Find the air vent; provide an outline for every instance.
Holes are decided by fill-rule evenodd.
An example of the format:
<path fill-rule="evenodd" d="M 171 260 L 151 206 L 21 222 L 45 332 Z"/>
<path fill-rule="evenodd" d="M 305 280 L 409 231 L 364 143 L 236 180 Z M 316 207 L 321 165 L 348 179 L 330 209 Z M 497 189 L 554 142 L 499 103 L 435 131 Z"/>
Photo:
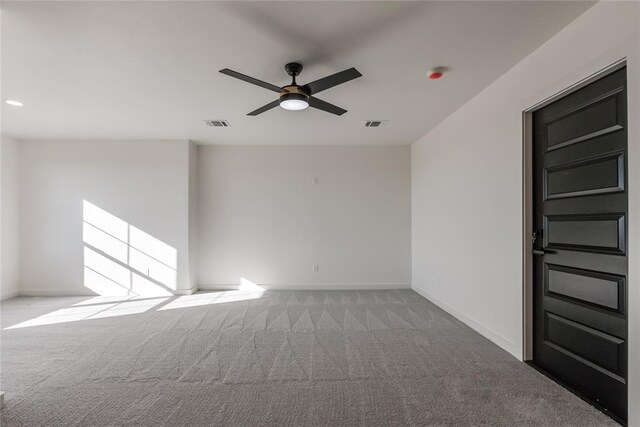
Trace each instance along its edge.
<path fill-rule="evenodd" d="M 365 122 L 365 127 L 380 127 L 384 126 L 387 122 L 387 120 L 369 120 Z"/>
<path fill-rule="evenodd" d="M 225 120 L 206 120 L 205 122 L 208 126 L 215 127 L 230 127 L 230 124 Z"/>

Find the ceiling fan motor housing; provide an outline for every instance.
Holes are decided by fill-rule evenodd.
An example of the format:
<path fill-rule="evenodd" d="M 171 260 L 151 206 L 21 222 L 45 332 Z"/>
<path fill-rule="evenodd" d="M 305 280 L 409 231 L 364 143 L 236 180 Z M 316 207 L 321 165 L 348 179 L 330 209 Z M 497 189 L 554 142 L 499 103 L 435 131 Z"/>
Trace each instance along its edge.
<path fill-rule="evenodd" d="M 279 100 L 280 106 L 286 109 L 290 109 L 295 110 L 305 109 L 309 104 L 309 95 L 301 89 L 303 88 L 296 85 L 291 85 L 283 87 L 280 93 Z"/>
<path fill-rule="evenodd" d="M 288 100 L 298 100 L 308 102 L 309 97 L 303 94 L 299 93 L 285 93 L 281 95 L 280 96 L 280 102 Z"/>
<path fill-rule="evenodd" d="M 280 93 L 280 100 L 287 99 L 296 99 L 307 100 L 310 95 L 303 90 L 303 88 L 297 85 L 291 85 L 283 87 Z M 286 96 L 288 98 L 282 98 Z M 287 96 L 291 96 L 290 98 Z"/>

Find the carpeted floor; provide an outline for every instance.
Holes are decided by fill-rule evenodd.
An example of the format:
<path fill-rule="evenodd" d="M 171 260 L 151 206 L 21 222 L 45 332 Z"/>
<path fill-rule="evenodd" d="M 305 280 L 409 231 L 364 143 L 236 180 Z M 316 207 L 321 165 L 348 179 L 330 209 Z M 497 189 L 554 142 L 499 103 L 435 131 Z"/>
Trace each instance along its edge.
<path fill-rule="evenodd" d="M 299 426 L 482 425 L 615 425 L 609 418 L 485 339 L 410 290 L 382 291 L 289 292 L 285 291 L 206 293 L 191 296 L 123 301 L 103 298 L 18 298 L 2 302 L 1 382 L 7 404 L 0 417 L 3 426 L 141 425 L 212 426 Z"/>

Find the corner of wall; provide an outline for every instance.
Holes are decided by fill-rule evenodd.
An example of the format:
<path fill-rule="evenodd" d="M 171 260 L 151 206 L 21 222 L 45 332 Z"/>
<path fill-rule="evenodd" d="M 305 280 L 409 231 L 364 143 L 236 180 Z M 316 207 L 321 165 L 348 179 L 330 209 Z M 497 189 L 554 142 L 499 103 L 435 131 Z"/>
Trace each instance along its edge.
<path fill-rule="evenodd" d="M 19 267 L 19 236 L 18 232 L 20 217 L 18 209 L 19 183 L 19 141 L 6 135 L 0 135 L 0 236 L 0 300 L 12 298 L 19 295 L 19 279 L 18 275 Z"/>
<path fill-rule="evenodd" d="M 189 242 L 188 246 L 189 250 L 189 283 L 193 292 L 198 290 L 197 270 L 198 230 L 198 146 L 195 142 L 190 140 L 189 142 L 188 157 L 188 236 Z"/>

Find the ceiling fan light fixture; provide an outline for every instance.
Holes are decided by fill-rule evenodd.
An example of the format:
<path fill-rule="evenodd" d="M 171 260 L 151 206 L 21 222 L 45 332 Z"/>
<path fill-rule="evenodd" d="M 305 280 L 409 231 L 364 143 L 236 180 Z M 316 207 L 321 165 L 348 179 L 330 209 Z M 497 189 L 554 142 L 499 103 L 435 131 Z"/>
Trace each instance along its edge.
<path fill-rule="evenodd" d="M 280 105 L 283 109 L 290 110 L 302 110 L 308 108 L 309 104 L 308 97 L 298 93 L 287 93 L 280 96 Z"/>
<path fill-rule="evenodd" d="M 220 73 L 269 90 L 279 94 L 279 98 L 247 114 L 249 116 L 257 116 L 278 106 L 288 110 L 303 110 L 310 107 L 336 115 L 340 116 L 348 111 L 315 97 L 316 94 L 347 82 L 363 76 L 354 67 L 325 77 L 311 82 L 301 86 L 296 83 L 296 77 L 300 75 L 303 67 L 301 63 L 289 63 L 284 67 L 287 74 L 292 77 L 292 81 L 289 85 L 281 87 L 272 84 L 226 68 L 221 70 Z"/>

